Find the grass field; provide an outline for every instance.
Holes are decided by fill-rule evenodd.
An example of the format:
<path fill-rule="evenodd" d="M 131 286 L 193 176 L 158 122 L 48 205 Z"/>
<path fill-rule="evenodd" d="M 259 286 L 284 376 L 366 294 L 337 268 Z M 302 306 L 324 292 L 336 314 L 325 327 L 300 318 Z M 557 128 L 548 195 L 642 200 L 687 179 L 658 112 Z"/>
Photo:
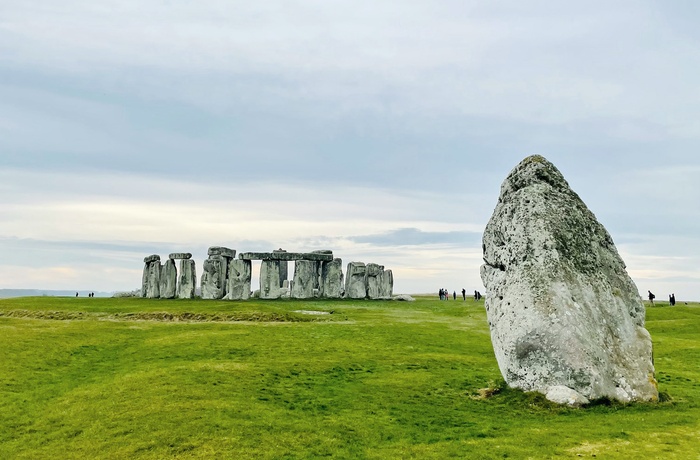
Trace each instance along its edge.
<path fill-rule="evenodd" d="M 647 326 L 654 340 L 657 376 L 665 401 L 652 404 L 599 404 L 580 409 L 557 407 L 538 396 L 504 388 L 492 350 L 482 303 L 420 298 L 415 302 L 349 301 L 257 301 L 235 302 L 127 299 L 36 297 L 0 300 L 0 458 L 107 458 L 436 458 L 665 458 L 700 459 L 700 305 L 660 306 L 647 309 Z M 296 310 L 333 311 L 330 315 L 318 316 L 299 314 Z"/>

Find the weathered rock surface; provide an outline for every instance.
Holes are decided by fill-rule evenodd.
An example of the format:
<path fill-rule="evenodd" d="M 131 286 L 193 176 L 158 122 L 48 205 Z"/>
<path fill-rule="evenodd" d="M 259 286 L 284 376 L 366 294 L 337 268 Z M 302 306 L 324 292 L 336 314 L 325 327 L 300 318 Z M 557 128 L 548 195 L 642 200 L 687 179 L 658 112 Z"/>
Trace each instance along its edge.
<path fill-rule="evenodd" d="M 336 257 L 333 261 L 321 263 L 321 279 L 319 291 L 320 297 L 329 298 L 341 298 L 344 291 L 344 277 L 342 271 L 342 259 Z"/>
<path fill-rule="evenodd" d="M 294 276 L 291 291 L 291 297 L 298 299 L 309 299 L 314 297 L 314 280 L 317 276 L 317 262 L 308 260 L 299 260 L 295 262 Z"/>
<path fill-rule="evenodd" d="M 208 248 L 208 256 L 220 256 L 231 259 L 235 258 L 236 252 L 235 250 L 224 247 L 214 246 Z"/>
<path fill-rule="evenodd" d="M 175 261 L 170 258 L 163 263 L 160 279 L 160 298 L 169 299 L 175 298 L 177 285 L 177 273 Z"/>
<path fill-rule="evenodd" d="M 228 276 L 228 282 L 226 299 L 231 300 L 246 300 L 250 298 L 251 286 L 252 264 L 250 260 L 235 259 L 231 259 L 229 263 Z"/>
<path fill-rule="evenodd" d="M 262 260 L 260 268 L 260 298 L 269 300 L 281 298 L 281 285 L 279 277 L 280 273 L 279 260 Z M 251 260 L 247 259 L 243 258 L 243 260 Z"/>
<path fill-rule="evenodd" d="M 347 298 L 358 299 L 364 299 L 367 295 L 367 279 L 366 272 L 367 272 L 365 264 L 361 262 L 350 262 L 347 267 L 346 272 L 346 279 L 345 294 Z"/>
<path fill-rule="evenodd" d="M 147 298 L 160 298 L 160 283 L 161 267 L 160 258 L 157 254 L 144 258 L 145 264 L 142 279 L 142 285 L 141 296 Z"/>
<path fill-rule="evenodd" d="M 412 296 L 405 294 L 400 294 L 393 297 L 392 300 L 397 301 L 404 301 L 411 302 L 415 301 L 415 297 L 414 299 Z"/>
<path fill-rule="evenodd" d="M 227 258 L 222 256 L 212 255 L 203 262 L 203 270 L 201 282 L 201 293 L 202 299 L 222 299 L 225 294 L 228 264 Z"/>
<path fill-rule="evenodd" d="M 393 295 L 393 274 L 392 270 L 383 270 L 379 279 L 379 298 L 384 299 L 391 299 Z"/>
<path fill-rule="evenodd" d="M 367 297 L 371 299 L 378 299 L 380 296 L 379 292 L 380 290 L 380 279 L 384 270 L 383 266 L 373 263 L 368 263 L 366 266 L 366 275 L 367 293 Z"/>
<path fill-rule="evenodd" d="M 284 285 L 285 281 L 288 281 L 288 261 L 280 261 L 280 279 L 281 287 L 285 287 Z M 280 248 L 280 249 L 274 250 L 271 252 L 276 253 L 287 253 L 287 251 Z"/>
<path fill-rule="evenodd" d="M 238 257 L 245 260 L 256 260 L 289 261 L 304 260 L 325 261 L 332 261 L 333 257 L 333 254 L 323 253 L 303 253 L 281 252 L 273 252 L 268 253 L 260 252 L 250 252 L 240 253 Z"/>
<path fill-rule="evenodd" d="M 169 259 L 190 259 L 192 258 L 192 254 L 190 253 L 170 253 L 169 255 Z"/>
<path fill-rule="evenodd" d="M 483 239 L 484 261 L 481 271 L 482 280 L 487 290 L 486 307 L 496 358 L 506 382 L 512 387 L 549 394 L 554 399 L 578 400 L 577 394 L 589 401 L 605 397 L 625 402 L 637 400 L 658 400 L 658 394 L 653 367 L 651 337 L 644 327 L 645 310 L 635 285 L 629 276 L 609 234 L 553 165 L 541 156 L 527 157 L 513 170 L 503 184 L 497 206 L 485 230 Z"/>
<path fill-rule="evenodd" d="M 192 299 L 195 297 L 197 281 L 195 260 L 190 259 L 182 259 L 180 262 L 180 266 L 177 287 L 177 297 L 183 299 Z"/>

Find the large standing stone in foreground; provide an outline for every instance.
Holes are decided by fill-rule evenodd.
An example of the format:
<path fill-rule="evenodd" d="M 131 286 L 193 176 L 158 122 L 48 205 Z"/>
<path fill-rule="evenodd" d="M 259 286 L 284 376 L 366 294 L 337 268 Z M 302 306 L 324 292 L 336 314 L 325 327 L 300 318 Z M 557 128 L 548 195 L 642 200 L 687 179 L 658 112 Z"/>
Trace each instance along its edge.
<path fill-rule="evenodd" d="M 320 297 L 329 298 L 341 298 L 344 292 L 344 278 L 342 270 L 342 259 L 336 258 L 329 262 L 321 262 L 321 268 Z"/>
<path fill-rule="evenodd" d="M 251 291 L 252 263 L 251 260 L 233 259 L 229 261 L 228 277 L 228 281 L 226 299 L 231 300 L 245 300 L 249 299 Z"/>
<path fill-rule="evenodd" d="M 364 299 L 367 295 L 367 284 L 366 267 L 364 263 L 360 262 L 350 262 L 347 267 L 346 272 L 346 281 L 345 294 L 347 298 L 358 299 Z"/>
<path fill-rule="evenodd" d="M 483 236 L 484 262 L 480 273 L 487 291 L 486 308 L 496 358 L 506 382 L 512 387 L 543 393 L 553 400 L 579 404 L 591 400 L 605 397 L 625 402 L 636 400 L 658 400 L 658 392 L 654 375 L 651 337 L 644 327 L 645 310 L 637 289 L 627 272 L 610 236 L 554 166 L 540 155 L 527 158 L 513 170 L 503 184 L 497 206 Z"/>
<path fill-rule="evenodd" d="M 145 298 L 160 298 L 160 280 L 161 270 L 160 255 L 152 255 L 145 258 L 144 259 L 145 266 L 143 271 L 142 282 L 141 296 Z"/>
<path fill-rule="evenodd" d="M 228 265 L 227 258 L 216 255 L 211 255 L 203 262 L 203 270 L 201 284 L 201 293 L 202 299 L 221 299 L 225 296 L 226 282 L 226 277 Z"/>
<path fill-rule="evenodd" d="M 189 258 L 180 260 L 180 267 L 177 288 L 177 297 L 183 299 L 192 299 L 195 297 L 197 280 L 195 261 Z"/>
<path fill-rule="evenodd" d="M 177 285 L 177 272 L 175 262 L 173 258 L 169 258 L 163 265 L 160 280 L 160 298 L 169 299 L 175 298 Z"/>
<path fill-rule="evenodd" d="M 308 299 L 314 297 L 314 281 L 317 277 L 317 266 L 318 262 L 307 260 L 299 260 L 295 262 L 294 274 L 291 292 L 291 297 L 298 299 Z"/>
<path fill-rule="evenodd" d="M 262 260 L 260 268 L 260 298 L 262 299 L 273 300 L 281 297 L 280 266 L 280 260 Z M 240 259 L 243 260 L 251 260 L 249 259 Z"/>

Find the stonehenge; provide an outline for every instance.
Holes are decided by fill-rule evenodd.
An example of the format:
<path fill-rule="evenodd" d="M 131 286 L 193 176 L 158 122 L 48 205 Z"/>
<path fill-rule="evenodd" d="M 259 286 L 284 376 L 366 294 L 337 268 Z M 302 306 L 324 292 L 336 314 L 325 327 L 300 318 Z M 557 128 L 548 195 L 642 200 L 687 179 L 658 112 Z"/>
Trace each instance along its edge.
<path fill-rule="evenodd" d="M 200 290 L 201 299 L 246 300 L 254 295 L 251 291 L 252 273 L 252 261 L 260 261 L 259 290 L 254 294 L 261 299 L 270 300 L 283 298 L 304 299 L 318 298 L 335 299 L 347 298 L 354 299 L 391 299 L 393 292 L 393 274 L 382 265 L 372 263 L 350 262 L 345 277 L 342 270 L 342 259 L 335 258 L 331 250 L 318 250 L 310 252 L 289 252 L 280 248 L 269 252 L 242 252 L 236 258 L 236 250 L 213 245 L 207 250 L 208 257 L 203 263 Z M 161 265 L 160 256 L 155 254 L 144 258 L 141 296 L 145 298 L 182 299 L 191 299 L 195 297 L 197 283 L 196 266 L 191 253 L 171 253 L 165 263 Z M 289 262 L 294 262 L 293 279 L 289 279 Z M 176 266 L 176 260 L 180 260 L 179 270 Z"/>

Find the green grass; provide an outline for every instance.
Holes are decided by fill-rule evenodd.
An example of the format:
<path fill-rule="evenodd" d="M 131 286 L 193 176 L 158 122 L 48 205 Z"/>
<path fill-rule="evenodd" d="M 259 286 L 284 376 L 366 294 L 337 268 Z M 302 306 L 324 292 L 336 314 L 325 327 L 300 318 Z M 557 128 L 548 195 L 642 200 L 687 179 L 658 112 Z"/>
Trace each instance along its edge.
<path fill-rule="evenodd" d="M 482 303 L 420 298 L 414 303 L 358 301 L 253 301 L 243 302 L 37 297 L 0 300 L 0 458 L 323 458 L 579 458 L 700 458 L 700 309 L 698 305 L 647 308 L 647 325 L 654 339 L 657 376 L 665 401 L 653 404 L 600 404 L 578 410 L 555 406 L 538 396 L 504 388 L 492 351 Z M 297 314 L 295 310 L 333 311 L 332 315 L 312 316 Z M 489 386 L 494 395 L 481 399 L 479 391 Z"/>

